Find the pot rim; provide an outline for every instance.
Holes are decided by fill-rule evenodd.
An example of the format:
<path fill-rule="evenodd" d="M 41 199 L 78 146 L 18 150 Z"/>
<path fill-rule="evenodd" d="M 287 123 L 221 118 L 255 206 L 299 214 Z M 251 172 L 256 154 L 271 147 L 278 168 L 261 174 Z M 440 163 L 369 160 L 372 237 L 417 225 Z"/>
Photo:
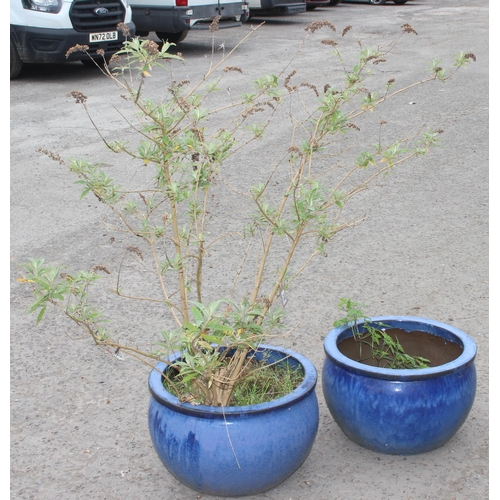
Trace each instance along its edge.
<path fill-rule="evenodd" d="M 269 350 L 276 351 L 297 361 L 304 368 L 304 379 L 300 385 L 290 393 L 272 401 L 255 405 L 218 407 L 219 406 L 196 405 L 186 402 L 181 403 L 177 397 L 165 389 L 162 383 L 162 374 L 167 367 L 167 363 L 163 361 L 156 364 L 155 368 L 150 372 L 149 379 L 149 389 L 152 397 L 161 404 L 171 408 L 178 412 L 203 417 L 215 418 L 220 417 L 224 418 L 229 415 L 233 415 L 253 413 L 262 413 L 276 410 L 280 408 L 289 406 L 292 402 L 296 403 L 310 394 L 315 388 L 317 381 L 317 372 L 313 363 L 304 356 L 294 351 L 281 347 L 264 344 L 260 344 L 257 349 L 260 351 Z M 179 353 L 175 353 L 168 358 L 175 359 L 181 355 Z"/>
<path fill-rule="evenodd" d="M 369 376 L 393 380 L 414 380 L 428 378 L 461 370 L 473 363 L 477 349 L 474 340 L 464 332 L 453 326 L 431 319 L 409 316 L 378 316 L 370 318 L 370 322 L 379 322 L 390 323 L 391 327 L 408 331 L 413 330 L 418 330 L 443 337 L 458 344 L 463 350 L 459 357 L 445 364 L 433 367 L 417 369 L 402 369 L 384 368 L 366 365 L 352 359 L 341 353 L 337 345 L 340 336 L 342 340 L 353 336 L 347 332 L 352 326 L 345 326 L 337 327 L 330 331 L 324 341 L 324 350 L 327 357 L 333 362 L 342 366 L 348 370 Z M 363 324 L 366 320 L 359 320 L 355 324 Z M 447 334 L 440 336 L 440 332 Z M 421 325 L 427 325 L 426 329 Z M 412 324 L 411 328 L 408 324 Z"/>

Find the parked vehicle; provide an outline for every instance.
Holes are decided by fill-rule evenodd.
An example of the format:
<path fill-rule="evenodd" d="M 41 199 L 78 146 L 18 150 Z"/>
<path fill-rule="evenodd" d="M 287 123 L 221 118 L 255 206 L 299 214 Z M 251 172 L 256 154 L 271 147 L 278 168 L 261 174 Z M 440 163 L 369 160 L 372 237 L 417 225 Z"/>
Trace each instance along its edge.
<path fill-rule="evenodd" d="M 127 0 L 107 0 L 106 3 L 99 4 L 92 0 L 10 0 L 10 79 L 17 78 L 24 63 L 54 63 L 79 60 L 86 64 L 95 65 L 91 58 L 97 56 L 100 49 L 104 50 L 107 60 L 120 49 L 125 38 L 123 32 L 117 29 L 118 23 L 125 23 L 130 31 L 130 36 L 135 36 L 135 29 L 132 19 L 132 12 Z M 88 55 L 80 51 L 67 54 L 69 49 L 76 45 L 88 45 Z M 99 56 L 95 60 L 103 57 Z"/>
<path fill-rule="evenodd" d="M 386 4 L 388 0 L 369 0 L 369 3 L 375 5 L 382 5 Z M 389 0 L 393 2 L 397 5 L 401 5 L 406 4 L 408 0 Z"/>
<path fill-rule="evenodd" d="M 219 29 L 237 27 L 247 20 L 249 16 L 248 4 L 246 0 L 129 0 L 132 8 L 133 21 L 136 27 L 136 35 L 145 36 L 154 31 L 161 40 L 178 43 L 185 39 L 189 31 L 193 29 L 208 29 L 216 16 L 221 16 L 218 22 Z"/>
<path fill-rule="evenodd" d="M 373 5 L 383 5 L 390 1 L 397 5 L 403 5 L 407 3 L 407 2 L 412 0 L 367 0 L 367 2 Z M 330 1 L 329 5 L 333 5 L 333 6 L 337 5 L 343 1 L 344 0 L 330 0 Z"/>
<path fill-rule="evenodd" d="M 306 11 L 310 11 L 314 10 L 319 7 L 324 7 L 330 5 L 331 0 L 306 0 Z M 338 0 L 336 1 L 340 1 L 342 0 Z"/>
<path fill-rule="evenodd" d="M 249 0 L 250 17 L 262 15 L 289 15 L 304 12 L 307 10 L 306 0 Z"/>

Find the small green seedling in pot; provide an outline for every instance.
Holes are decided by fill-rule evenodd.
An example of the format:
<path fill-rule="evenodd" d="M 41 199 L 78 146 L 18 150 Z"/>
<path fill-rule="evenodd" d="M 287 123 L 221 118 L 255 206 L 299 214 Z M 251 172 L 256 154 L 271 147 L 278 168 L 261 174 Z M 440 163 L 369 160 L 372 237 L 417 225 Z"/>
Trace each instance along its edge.
<path fill-rule="evenodd" d="M 342 298 L 337 306 L 346 313 L 344 317 L 334 322 L 334 326 L 337 327 L 352 325 L 353 338 L 356 342 L 358 361 L 362 362 L 371 361 L 376 366 L 384 368 L 405 369 L 425 368 L 429 366 L 430 360 L 420 356 L 412 356 L 406 353 L 396 335 L 393 337 L 387 333 L 388 326 L 381 322 L 370 322 L 370 318 L 365 315 L 362 308 L 367 307 L 362 304 L 354 301 L 350 299 Z M 364 322 L 359 323 L 360 319 Z"/>

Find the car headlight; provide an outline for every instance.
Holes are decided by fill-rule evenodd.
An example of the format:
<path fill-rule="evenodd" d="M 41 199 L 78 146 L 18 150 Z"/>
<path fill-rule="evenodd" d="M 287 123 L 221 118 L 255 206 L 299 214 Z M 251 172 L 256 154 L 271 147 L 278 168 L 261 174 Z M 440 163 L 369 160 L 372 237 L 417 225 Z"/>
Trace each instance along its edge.
<path fill-rule="evenodd" d="M 61 10 L 62 6 L 62 0 L 22 0 L 22 2 L 24 9 L 32 10 L 41 12 L 50 13 L 57 13 Z"/>

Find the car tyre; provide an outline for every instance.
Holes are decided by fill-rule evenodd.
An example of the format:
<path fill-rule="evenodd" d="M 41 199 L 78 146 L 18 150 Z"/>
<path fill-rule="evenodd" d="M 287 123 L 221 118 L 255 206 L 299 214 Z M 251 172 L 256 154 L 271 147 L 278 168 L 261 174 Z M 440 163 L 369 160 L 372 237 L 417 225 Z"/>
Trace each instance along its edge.
<path fill-rule="evenodd" d="M 330 0 L 329 4 L 327 5 L 334 6 L 335 6 L 341 3 L 343 1 L 341 0 Z"/>
<path fill-rule="evenodd" d="M 396 5 L 401 5 L 406 4 L 408 0 L 393 0 Z"/>
<path fill-rule="evenodd" d="M 386 4 L 387 0 L 369 0 L 370 4 L 375 5 L 382 5 Z"/>
<path fill-rule="evenodd" d="M 10 80 L 14 79 L 18 77 L 21 71 L 23 64 L 19 56 L 16 46 L 11 36 L 10 43 Z"/>
<path fill-rule="evenodd" d="M 187 35 L 189 30 L 183 30 L 185 31 L 175 33 L 163 32 L 156 32 L 157 37 L 161 40 L 170 42 L 171 43 L 178 43 L 182 41 L 186 38 Z"/>

